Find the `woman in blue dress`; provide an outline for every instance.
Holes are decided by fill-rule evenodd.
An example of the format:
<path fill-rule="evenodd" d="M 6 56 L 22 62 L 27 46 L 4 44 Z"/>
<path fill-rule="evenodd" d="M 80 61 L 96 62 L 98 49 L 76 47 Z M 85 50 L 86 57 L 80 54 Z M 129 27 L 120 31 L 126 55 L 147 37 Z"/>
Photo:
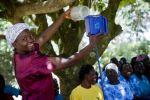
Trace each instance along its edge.
<path fill-rule="evenodd" d="M 130 76 L 132 77 L 130 78 L 129 82 L 131 87 L 136 98 L 149 98 L 150 99 L 149 95 L 150 97 L 150 84 L 147 78 L 144 74 L 144 66 L 142 62 L 136 62 L 134 66 L 133 65 L 134 70 L 134 74 Z"/>
<path fill-rule="evenodd" d="M 102 86 L 104 86 L 103 89 L 104 96 L 105 100 L 131 100 L 133 99 L 133 95 L 131 90 L 128 84 L 124 83 L 126 82 L 119 81 L 118 76 L 118 68 L 115 64 L 111 63 L 109 64 L 105 67 L 106 75 L 108 79 L 108 83 L 106 83 Z"/>

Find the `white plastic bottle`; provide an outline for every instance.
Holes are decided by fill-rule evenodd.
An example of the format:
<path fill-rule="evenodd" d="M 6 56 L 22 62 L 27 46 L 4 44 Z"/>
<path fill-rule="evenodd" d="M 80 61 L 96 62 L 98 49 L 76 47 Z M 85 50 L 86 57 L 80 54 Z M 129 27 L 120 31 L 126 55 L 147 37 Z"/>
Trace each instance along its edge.
<path fill-rule="evenodd" d="M 76 6 L 71 9 L 71 14 L 70 15 L 72 20 L 78 21 L 79 20 L 84 20 L 85 17 L 89 15 L 90 15 L 90 9 L 86 6 L 78 5 L 80 6 Z"/>

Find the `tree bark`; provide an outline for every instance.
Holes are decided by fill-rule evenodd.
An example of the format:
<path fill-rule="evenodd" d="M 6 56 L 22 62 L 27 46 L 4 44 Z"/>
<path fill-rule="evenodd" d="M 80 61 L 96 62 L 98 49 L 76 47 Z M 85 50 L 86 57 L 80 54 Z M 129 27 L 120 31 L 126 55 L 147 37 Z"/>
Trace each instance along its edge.
<path fill-rule="evenodd" d="M 0 35 L 0 40 L 5 39 L 5 36 L 4 35 Z"/>
<path fill-rule="evenodd" d="M 75 1 L 73 0 L 46 0 L 48 1 L 33 3 L 35 4 L 31 3 L 33 4 L 26 4 L 16 8 L 16 10 L 14 14 L 15 17 L 19 17 L 35 14 L 39 14 L 50 13 L 55 12 L 59 10 L 68 5 L 69 5 Z"/>
<path fill-rule="evenodd" d="M 34 14 L 42 14 L 55 12 L 59 10 L 68 5 L 70 5 L 76 0 L 48 0 L 43 2 L 29 3 L 24 3 L 20 6 L 16 5 L 11 2 L 10 3 L 9 5 L 8 5 L 7 1 L 3 1 L 5 0 L 1 1 L 0 2 L 3 3 L 5 5 L 6 9 L 5 11 L 0 12 L 0 15 L 4 15 L 0 17 L 6 18 L 12 22 L 15 23 L 24 21 L 22 19 L 23 16 L 26 16 Z M 12 6 L 8 6 L 10 5 Z"/>

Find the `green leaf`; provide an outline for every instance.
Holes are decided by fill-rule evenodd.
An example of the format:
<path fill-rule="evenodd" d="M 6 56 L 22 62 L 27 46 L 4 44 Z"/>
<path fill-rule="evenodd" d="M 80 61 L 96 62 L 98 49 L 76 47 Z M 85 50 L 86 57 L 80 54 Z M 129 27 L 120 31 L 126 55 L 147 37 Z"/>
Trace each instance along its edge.
<path fill-rule="evenodd" d="M 130 4 L 132 4 L 136 2 L 136 0 L 122 0 L 119 6 L 119 8 L 121 8 Z"/>

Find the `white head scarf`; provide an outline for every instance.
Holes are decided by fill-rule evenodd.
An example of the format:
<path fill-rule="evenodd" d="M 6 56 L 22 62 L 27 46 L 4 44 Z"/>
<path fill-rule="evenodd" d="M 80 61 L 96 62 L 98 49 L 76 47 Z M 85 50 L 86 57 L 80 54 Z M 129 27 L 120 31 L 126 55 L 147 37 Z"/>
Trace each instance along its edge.
<path fill-rule="evenodd" d="M 9 45 L 12 46 L 12 45 L 16 39 L 17 37 L 23 30 L 28 29 L 30 30 L 29 26 L 27 24 L 23 23 L 18 23 L 8 28 L 4 33 L 4 34 Z"/>
<path fill-rule="evenodd" d="M 113 69 L 114 70 L 118 73 L 118 69 L 117 65 L 113 63 L 109 63 L 105 68 L 105 70 L 109 69 Z"/>

